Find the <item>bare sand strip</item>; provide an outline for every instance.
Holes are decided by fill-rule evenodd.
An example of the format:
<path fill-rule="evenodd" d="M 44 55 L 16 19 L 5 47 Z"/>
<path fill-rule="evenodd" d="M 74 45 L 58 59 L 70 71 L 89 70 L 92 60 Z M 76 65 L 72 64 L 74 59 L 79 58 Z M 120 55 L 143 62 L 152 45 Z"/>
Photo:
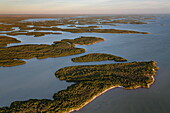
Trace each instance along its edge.
<path fill-rule="evenodd" d="M 78 108 L 70 110 L 68 113 L 70 113 L 74 111 L 78 111 L 79 110 L 91 102 L 99 96 L 110 90 L 114 88 L 122 87 L 124 86 L 113 86 L 109 88 L 98 94 L 92 98 L 88 101 L 83 104 L 83 105 Z M 152 81 L 152 82 L 148 84 L 146 88 L 150 88 L 150 84 L 151 86 L 154 82 L 155 81 L 154 76 L 151 76 L 153 80 Z M 133 88 L 129 88 L 128 90 L 132 89 L 136 89 L 141 87 L 142 86 L 137 86 Z"/>

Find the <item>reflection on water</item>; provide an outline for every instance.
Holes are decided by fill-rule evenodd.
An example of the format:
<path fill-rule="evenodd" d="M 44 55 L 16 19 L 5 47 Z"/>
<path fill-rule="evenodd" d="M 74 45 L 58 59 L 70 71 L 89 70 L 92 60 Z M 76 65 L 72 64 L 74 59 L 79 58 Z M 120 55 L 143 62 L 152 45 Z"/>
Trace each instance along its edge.
<path fill-rule="evenodd" d="M 81 65 L 101 64 L 110 63 L 116 63 L 113 61 L 107 61 L 88 63 L 75 63 L 71 62 L 71 58 L 86 54 L 95 52 L 115 54 L 124 58 L 129 59 L 129 61 L 147 61 L 152 60 L 157 61 L 160 68 L 157 74 L 155 83 L 151 87 L 150 89 L 141 88 L 136 90 L 125 90 L 120 88 L 116 88 L 109 91 L 99 97 L 79 111 L 74 113 L 101 113 L 105 112 L 110 113 L 169 113 L 170 111 L 169 104 L 170 106 L 170 92 L 169 88 L 170 84 L 169 80 L 170 80 L 169 72 L 170 66 L 170 54 L 169 50 L 170 46 L 170 36 L 169 32 L 170 26 L 170 15 L 162 15 L 162 17 L 157 17 L 156 22 L 151 22 L 150 24 L 140 25 L 132 25 L 110 26 L 102 26 L 109 28 L 127 29 L 141 31 L 146 31 L 152 33 L 147 35 L 139 34 L 111 34 L 89 33 L 71 33 L 65 32 L 61 35 L 47 35 L 42 37 L 22 36 L 17 36 L 17 39 L 21 40 L 23 44 L 50 44 L 54 41 L 65 39 L 71 39 L 76 38 L 80 36 L 95 36 L 105 38 L 105 41 L 90 45 L 76 46 L 79 47 L 84 48 L 88 51 L 82 54 L 56 58 L 49 58 L 41 60 L 33 59 L 27 60 L 27 64 L 20 66 L 13 67 L 7 68 L 0 67 L 0 106 L 9 105 L 13 101 L 20 100 L 24 100 L 32 98 L 36 98 L 40 99 L 45 98 L 52 98 L 52 96 L 55 92 L 64 89 L 73 83 L 67 83 L 64 81 L 60 81 L 55 77 L 54 73 L 59 69 L 66 66 Z"/>

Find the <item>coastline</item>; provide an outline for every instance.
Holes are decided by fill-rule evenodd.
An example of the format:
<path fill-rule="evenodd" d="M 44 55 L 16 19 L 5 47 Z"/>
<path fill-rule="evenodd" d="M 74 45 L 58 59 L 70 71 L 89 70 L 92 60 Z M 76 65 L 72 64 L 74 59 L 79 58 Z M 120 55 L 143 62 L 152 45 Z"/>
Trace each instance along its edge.
<path fill-rule="evenodd" d="M 147 88 L 151 88 L 150 87 L 155 81 L 155 80 L 154 76 L 151 76 L 152 80 L 152 82 L 147 85 Z"/>
<path fill-rule="evenodd" d="M 70 110 L 68 113 L 75 112 L 73 111 L 78 111 L 84 107 L 98 97 L 108 91 L 114 88 L 122 87 L 123 86 L 113 86 L 109 88 L 98 94 L 88 101 L 83 104 L 83 105 L 78 108 Z M 148 86 L 144 88 L 150 88 L 150 87 L 155 81 L 154 76 L 151 76 L 152 80 L 152 82 L 147 85 Z M 125 89 L 130 90 L 140 88 L 142 88 L 142 86 L 135 86 L 137 87 L 129 88 L 125 88 L 123 87 Z M 67 112 L 66 111 L 66 113 L 67 113 Z"/>
<path fill-rule="evenodd" d="M 91 102 L 99 96 L 110 90 L 114 88 L 120 87 L 122 86 L 113 86 L 109 88 L 98 94 L 88 101 L 84 103 L 81 107 L 71 110 L 67 113 L 69 113 L 80 110 L 81 109 Z"/>
<path fill-rule="evenodd" d="M 96 43 L 105 41 L 105 39 L 101 40 L 87 44 L 74 44 L 75 46 L 80 45 L 80 46 L 83 45 L 91 45 Z"/>
<path fill-rule="evenodd" d="M 80 110 L 81 109 L 89 103 L 91 102 L 99 96 L 112 89 L 118 87 L 129 90 L 140 88 L 150 88 L 150 85 L 154 83 L 154 77 L 158 68 L 156 66 L 155 68 L 156 64 L 153 60 L 148 62 L 137 62 L 127 63 L 125 68 L 128 66 L 138 65 L 139 69 L 141 66 L 146 65 L 145 67 L 149 66 L 153 68 L 149 68 L 149 69 L 147 73 L 143 73 L 141 78 L 142 80 L 144 76 L 144 81 L 146 78 L 146 81 L 141 83 L 140 81 L 136 83 L 136 84 L 131 81 L 127 82 L 130 84 L 125 84 L 124 81 L 129 79 L 127 79 L 123 80 L 119 83 L 112 81 L 115 79 L 108 79 L 111 81 L 103 81 L 99 79 L 99 81 L 95 81 L 94 76 L 93 81 L 89 82 L 88 76 L 85 80 L 84 78 L 85 82 L 80 83 L 78 78 L 75 84 L 71 86 L 66 89 L 54 94 L 53 99 L 55 100 L 50 100 L 44 99 L 42 100 L 32 99 L 25 101 L 16 101 L 12 103 L 9 107 L 6 107 L 0 108 L 0 113 L 15 111 L 13 112 L 20 111 L 37 111 L 37 110 L 41 112 L 48 111 L 52 111 L 64 113 L 69 113 Z M 85 72 L 80 70 L 90 68 L 94 67 L 94 65 L 90 66 L 75 66 L 67 67 L 60 69 L 55 73 L 56 77 L 60 79 L 61 80 L 70 80 L 74 81 L 74 77 L 76 78 L 78 76 L 82 74 L 76 75 L 71 78 L 64 77 L 69 74 L 72 75 L 72 72 L 83 72 L 81 73 Z M 100 65 L 96 65 L 95 70 L 97 71 L 101 69 L 107 69 L 108 65 L 113 67 L 112 68 L 112 69 L 116 68 L 119 66 L 126 65 L 121 63 L 119 64 L 114 64 Z M 44 108 L 39 107 L 39 105 L 44 105 L 44 102 L 49 104 L 44 106 Z M 54 103 L 56 107 L 57 106 L 60 105 L 62 106 L 57 108 L 57 109 L 52 107 L 53 105 Z M 131 69 L 127 68 L 128 69 L 133 72 L 133 68 Z M 78 68 L 79 67 L 79 71 L 74 71 Z M 65 73 L 63 70 L 67 71 L 69 73 Z M 26 105 L 31 105 L 30 104 L 34 106 L 28 106 Z M 102 86 L 105 84 L 106 82 L 106 86 Z M 58 99 L 60 103 L 57 103 Z M 50 109 L 46 109 L 50 107 L 52 108 Z M 133 76 L 128 75 L 132 78 Z M 102 75 L 105 74 L 101 72 Z M 83 80 L 81 79 L 80 79 L 81 82 Z M 99 72 L 99 76 L 101 76 L 100 74 Z M 96 82 L 94 83 L 92 82 L 94 81 Z M 90 92 L 88 91 L 92 91 L 92 93 Z"/>
<path fill-rule="evenodd" d="M 68 104 L 68 107 L 70 107 L 70 109 L 67 110 L 66 113 L 71 112 L 78 111 L 80 110 L 81 112 L 81 109 L 87 105 L 99 96 L 110 90 L 114 88 L 122 88 L 128 90 L 134 90 L 138 88 L 150 88 L 151 86 L 154 82 L 155 81 L 154 74 L 145 74 L 145 73 L 142 75 L 148 76 L 149 79 L 147 79 L 148 81 L 141 85 L 137 84 L 133 85 L 134 86 L 129 86 L 129 84 L 126 88 L 126 84 L 124 88 L 122 84 L 120 84 L 120 86 L 116 84 L 108 85 L 106 87 L 102 87 L 102 89 L 98 89 L 101 88 L 94 85 L 95 86 L 91 88 L 95 88 L 98 90 L 94 90 L 97 92 L 90 96 L 89 96 L 91 98 L 87 98 L 88 96 L 84 95 L 84 97 L 87 99 L 84 101 L 80 100 L 82 99 L 77 99 L 78 101 L 76 102 L 80 102 L 74 107 L 74 105 L 71 109 L 71 105 L 69 106 Z M 20 109 L 21 107 L 21 111 L 25 110 L 26 109 L 27 111 L 27 109 L 31 111 L 32 109 L 36 108 L 35 111 L 42 110 L 40 105 L 43 105 L 44 100 L 45 99 L 41 100 L 38 99 L 34 101 L 35 105 L 36 106 L 36 105 L 39 107 L 30 106 L 28 108 L 24 107 L 27 103 L 31 103 L 31 101 L 26 101 L 26 103 L 22 102 L 16 106 L 16 110 L 18 108 Z M 8 108 L 13 110 L 14 109 L 15 111 L 15 106 L 10 106 L 12 107 L 8 107 L 7 109 L 8 111 Z M 66 102 L 74 102 L 74 100 L 77 100 L 75 99 L 71 101 L 66 100 Z M 43 24 L 42 22 L 42 27 L 45 26 L 45 21 Z M 74 45 L 70 45 L 73 46 L 80 45 L 82 44 L 76 44 Z M 89 92 L 84 91 L 85 92 L 81 91 L 86 94 Z M 68 89 L 64 90 L 67 94 L 67 90 Z M 91 43 L 93 44 L 97 43 L 97 42 L 93 42 L 95 43 Z M 38 102 L 40 102 L 40 104 L 36 104 Z M 121 34 L 125 34 L 126 33 L 119 33 Z M 22 28 L 22 24 L 21 26 L 18 26 Z M 131 34 L 132 33 L 128 33 L 126 34 Z M 98 41 L 98 42 L 102 42 L 103 41 Z M 75 32 L 75 34 L 79 34 L 77 33 Z M 133 34 L 137 34 L 139 33 L 135 33 Z M 148 33 L 146 34 L 150 34 L 152 33 Z M 70 44 L 72 43 L 66 42 Z M 86 45 L 90 45 L 92 44 L 88 44 Z M 111 47 L 113 46 L 109 46 L 107 47 Z M 126 80 L 122 80 L 123 82 Z M 113 92 L 116 90 L 112 90 Z M 21 106 L 20 108 L 17 106 Z M 60 27 L 63 29 L 65 28 Z M 109 42 L 108 46 L 110 44 Z M 132 47 L 128 48 L 131 49 L 131 48 Z M 104 71 L 103 74 L 105 74 Z M 73 89 L 72 89 L 73 91 L 75 90 Z M 69 97 L 72 98 L 72 96 Z M 30 27 L 32 26 L 27 26 Z M 81 45 L 80 48 L 81 50 Z M 102 82 L 105 83 L 107 82 Z M 84 84 L 87 85 L 89 84 Z M 75 97 L 77 96 L 76 94 Z M 1 107 L 0 110 L 1 112 Z M 72 33 L 74 33 L 73 31 Z M 136 62 L 135 60 L 134 62 Z M 69 89 L 68 91 L 70 91 Z M 72 94 L 74 94 L 73 92 Z M 22 109 L 23 106 L 23 110 Z M 49 24 L 50 26 L 50 23 Z M 62 27 L 62 24 L 61 25 Z M 63 25 L 64 27 L 64 24 Z M 24 31 L 24 28 L 23 29 Z M 128 43 L 129 45 L 129 42 Z M 112 53 L 112 50 L 111 51 Z M 40 58 L 41 60 L 41 57 Z M 93 89 L 92 90 L 93 92 Z"/>

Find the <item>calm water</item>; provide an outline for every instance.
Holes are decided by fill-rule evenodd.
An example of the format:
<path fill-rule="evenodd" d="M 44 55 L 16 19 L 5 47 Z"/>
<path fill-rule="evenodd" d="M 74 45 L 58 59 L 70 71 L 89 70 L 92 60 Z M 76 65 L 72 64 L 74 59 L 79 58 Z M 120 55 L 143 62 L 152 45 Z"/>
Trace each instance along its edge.
<path fill-rule="evenodd" d="M 66 33 L 66 32 L 61 35 L 47 35 L 42 37 L 22 36 L 15 37 L 23 42 L 21 43 L 24 44 L 35 43 L 33 44 L 43 43 L 50 44 L 54 41 L 64 39 L 69 39 L 76 38 L 80 36 L 96 36 L 100 37 L 105 38 L 105 41 L 91 45 L 85 46 L 77 46 L 80 47 L 86 48 L 87 52 L 83 54 L 95 52 L 100 52 L 109 53 L 121 56 L 125 58 L 129 59 L 129 61 L 146 61 L 153 60 L 158 62 L 160 69 L 157 73 L 155 82 L 150 89 L 140 88 L 136 90 L 125 90 L 120 88 L 116 88 L 109 91 L 99 97 L 79 111 L 74 113 L 104 113 L 102 112 L 111 113 L 170 113 L 170 81 L 170 76 L 169 72 L 170 68 L 170 50 L 169 52 L 170 44 L 170 15 L 160 15 L 155 21 L 145 25 L 132 25 L 110 26 L 101 26 L 104 28 L 131 29 L 129 30 L 146 31 L 153 34 L 142 35 L 144 34 L 111 34 L 89 33 L 80 33 L 76 34 L 72 33 Z M 60 81 L 55 77 L 54 73 L 59 69 L 66 66 L 79 65 L 87 64 L 88 65 L 93 64 L 97 64 L 116 63 L 112 61 L 107 61 L 88 63 L 74 63 L 69 60 L 74 57 L 81 55 L 74 55 L 72 56 L 63 57 L 57 58 L 49 58 L 41 60 L 33 59 L 27 60 L 27 64 L 20 66 L 13 67 L 7 68 L 0 67 L 0 106 L 10 105 L 11 102 L 18 100 L 26 100 L 32 98 L 36 98 L 40 99 L 45 98 L 51 98 L 54 93 L 60 90 L 64 89 L 71 84 L 64 81 Z"/>

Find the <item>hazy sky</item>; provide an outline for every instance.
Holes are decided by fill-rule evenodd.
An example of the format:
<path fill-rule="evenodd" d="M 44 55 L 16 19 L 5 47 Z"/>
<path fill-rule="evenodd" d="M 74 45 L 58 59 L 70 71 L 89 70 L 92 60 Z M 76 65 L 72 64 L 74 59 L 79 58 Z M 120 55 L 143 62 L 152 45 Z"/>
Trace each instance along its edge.
<path fill-rule="evenodd" d="M 133 13 L 137 14 L 142 13 L 146 14 L 149 13 L 169 13 L 170 15 L 170 0 L 0 0 L 0 13 L 3 14 L 124 14 Z"/>

